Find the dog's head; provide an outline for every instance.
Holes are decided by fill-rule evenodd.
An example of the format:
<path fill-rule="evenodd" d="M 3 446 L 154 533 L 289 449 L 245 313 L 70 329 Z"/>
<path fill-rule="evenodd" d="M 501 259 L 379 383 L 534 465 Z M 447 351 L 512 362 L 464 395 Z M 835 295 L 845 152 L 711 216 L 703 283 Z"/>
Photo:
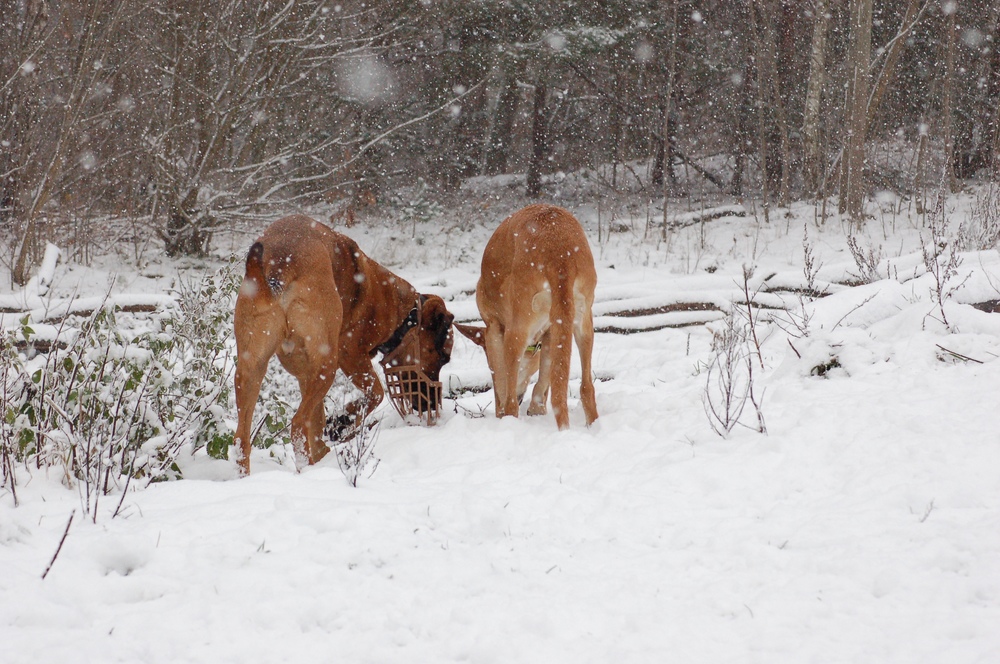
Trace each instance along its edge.
<path fill-rule="evenodd" d="M 401 413 L 411 410 L 421 414 L 436 412 L 440 405 L 441 393 L 439 378 L 442 367 L 450 361 L 453 343 L 453 334 L 451 328 L 454 316 L 448 311 L 443 300 L 438 296 L 432 295 L 426 296 L 422 295 L 416 323 L 402 338 L 397 348 L 383 356 L 382 364 L 387 370 L 387 382 L 389 378 L 388 370 L 393 370 L 394 383 L 399 383 L 396 389 L 390 388 L 390 397 L 409 401 L 409 408 L 401 404 L 395 404 Z M 405 371 L 409 366 L 420 371 Z"/>
<path fill-rule="evenodd" d="M 520 402 L 525 392 L 530 379 L 539 371 L 541 355 L 541 341 L 528 346 L 519 362 L 518 373 L 517 397 Z M 454 323 L 454 327 L 463 335 L 487 351 L 486 338 L 486 327 L 459 323 Z M 494 367 L 488 351 L 487 352 L 487 359 L 492 372 L 499 371 L 499 367 Z"/>
<path fill-rule="evenodd" d="M 422 296 L 422 304 L 415 337 L 419 347 L 419 355 L 421 362 L 421 368 L 431 380 L 439 380 L 439 375 L 442 367 L 450 361 L 453 344 L 452 324 L 454 317 L 447 309 L 442 297 L 434 295 Z"/>

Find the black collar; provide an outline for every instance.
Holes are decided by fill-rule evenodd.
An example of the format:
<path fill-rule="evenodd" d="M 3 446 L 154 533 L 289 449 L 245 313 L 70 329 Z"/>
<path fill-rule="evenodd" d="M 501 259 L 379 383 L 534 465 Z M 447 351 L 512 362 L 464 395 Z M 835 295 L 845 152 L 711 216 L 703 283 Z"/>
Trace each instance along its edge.
<path fill-rule="evenodd" d="M 377 350 L 385 356 L 391 353 L 398 348 L 406 334 L 419 323 L 419 311 L 424 297 L 422 294 L 417 304 L 412 308 L 407 316 L 387 341 L 377 346 Z"/>

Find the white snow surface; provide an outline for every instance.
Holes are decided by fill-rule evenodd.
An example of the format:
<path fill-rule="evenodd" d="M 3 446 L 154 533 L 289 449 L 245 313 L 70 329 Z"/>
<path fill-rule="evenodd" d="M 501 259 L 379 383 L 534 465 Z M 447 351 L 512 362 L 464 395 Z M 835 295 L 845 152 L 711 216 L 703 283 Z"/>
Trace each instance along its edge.
<path fill-rule="evenodd" d="M 970 277 L 944 304 L 945 326 L 920 259 L 920 222 L 893 218 L 893 230 L 874 220 L 867 242 L 886 247 L 886 280 L 854 288 L 833 284 L 856 271 L 837 220 L 816 226 L 812 206 L 799 206 L 769 225 L 754 217 L 720 219 L 674 232 L 667 241 L 643 237 L 642 223 L 598 242 L 596 216 L 581 214 L 599 264 L 596 313 L 609 318 L 632 298 L 641 310 L 672 302 L 728 303 L 742 288 L 742 265 L 755 266 L 750 285 L 802 283 L 804 226 L 823 266 L 816 283 L 831 284 L 830 295 L 803 305 L 793 293 L 771 294 L 796 316 L 758 325 L 763 365 L 754 374 L 768 433 L 757 433 L 752 407 L 726 440 L 710 429 L 703 404 L 714 323 L 596 336 L 594 358 L 600 419 L 589 429 L 578 401 L 579 363 L 573 359 L 570 429 L 559 433 L 551 416 L 495 419 L 491 392 L 457 392 L 458 386 L 489 386 L 483 352 L 459 335 L 442 379 L 454 392 L 437 427 L 408 426 L 384 403 L 375 453 L 381 463 L 354 488 L 347 482 L 332 454 L 301 472 L 263 450 L 253 451 L 251 476 L 238 478 L 233 464 L 197 454 L 183 460 L 185 478 L 104 497 L 95 520 L 86 516 L 79 488 L 65 486 L 59 473 L 19 469 L 18 508 L 9 493 L 0 494 L 0 662 L 370 662 L 374 663 L 839 662 L 1000 662 L 1000 316 L 970 305 L 1000 297 L 1000 257 L 994 249 L 966 254 L 953 284 Z M 407 242 L 408 229 L 363 225 L 348 230 L 370 254 L 425 291 L 444 293 L 461 319 L 476 319 L 473 291 L 489 228 L 440 232 L 428 226 L 421 244 Z M 175 267 L 160 256 L 140 270 L 112 260 L 89 267 L 58 265 L 50 287 L 52 296 L 102 296 L 112 280 L 121 298 L 178 279 Z M 74 510 L 75 517 L 47 578 L 42 578 Z M 670 323 L 668 314 L 651 314 L 650 328 Z M 837 365 L 819 377 L 812 370 L 836 357 Z M 249 235 L 232 240 L 238 254 L 252 241 Z M 810 317 L 806 336 L 794 326 L 804 313 Z"/>

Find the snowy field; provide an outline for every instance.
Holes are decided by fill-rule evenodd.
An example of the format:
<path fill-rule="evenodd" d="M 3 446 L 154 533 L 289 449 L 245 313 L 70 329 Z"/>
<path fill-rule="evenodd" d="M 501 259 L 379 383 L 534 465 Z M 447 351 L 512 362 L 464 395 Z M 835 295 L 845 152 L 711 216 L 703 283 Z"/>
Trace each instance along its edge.
<path fill-rule="evenodd" d="M 942 290 L 920 256 L 930 231 L 893 200 L 882 200 L 859 245 L 878 254 L 876 282 L 852 287 L 861 275 L 836 217 L 818 227 L 812 205 L 773 212 L 769 225 L 749 214 L 698 223 L 646 236 L 644 219 L 599 220 L 595 208 L 574 208 L 587 228 L 598 264 L 597 328 L 594 357 L 600 420 L 588 429 L 578 402 L 579 368 L 571 382 L 571 430 L 558 433 L 553 417 L 494 419 L 485 355 L 460 335 L 442 378 L 450 390 L 443 421 L 433 428 L 408 426 L 385 404 L 375 449 L 379 464 L 352 488 L 333 456 L 297 474 L 283 455 L 255 449 L 250 477 L 238 479 L 233 464 L 199 455 L 183 460 L 185 479 L 128 491 L 119 517 L 111 516 L 121 496 L 107 498 L 95 521 L 84 517 L 79 488 L 64 486 L 58 473 L 20 471 L 19 506 L 0 494 L 0 658 L 1 662 L 356 662 L 387 663 L 828 662 L 1000 662 L 1000 316 L 972 305 L 1000 299 L 1000 252 L 968 251 Z M 460 320 L 476 319 L 473 292 L 483 245 L 505 210 L 487 227 L 416 228 L 422 242 L 412 242 L 409 227 L 359 226 L 349 230 L 367 252 L 425 291 L 443 294 Z M 752 363 L 754 392 L 766 434 L 751 403 L 725 439 L 713 432 L 705 407 L 717 401 L 712 342 L 744 288 L 743 266 L 754 266 L 747 285 L 758 305 L 751 312 L 756 336 L 741 347 Z M 109 259 L 89 268 L 58 264 L 52 293 L 101 294 L 114 272 L 120 295 L 168 293 L 181 265 L 158 258 L 137 269 Z M 246 250 L 252 235 L 224 239 L 218 262 Z M 974 206 L 967 196 L 948 205 L 953 232 Z M 47 577 L 42 579 L 75 509 L 76 515 Z M 815 299 L 798 293 L 807 285 L 828 295 Z"/>

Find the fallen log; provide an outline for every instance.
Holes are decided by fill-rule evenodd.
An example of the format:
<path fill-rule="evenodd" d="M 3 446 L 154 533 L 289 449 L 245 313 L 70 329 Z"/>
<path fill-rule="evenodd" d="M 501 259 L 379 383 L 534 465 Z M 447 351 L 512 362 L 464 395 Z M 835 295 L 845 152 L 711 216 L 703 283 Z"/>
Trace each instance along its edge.
<path fill-rule="evenodd" d="M 1000 298 L 995 300 L 991 300 L 979 303 L 972 304 L 973 307 L 981 311 L 988 313 L 1000 313 Z"/>
<path fill-rule="evenodd" d="M 747 210 L 741 205 L 729 205 L 686 213 L 679 215 L 667 220 L 666 225 L 669 228 L 683 228 L 702 223 L 715 220 L 735 217 L 742 218 L 747 216 Z"/>
<path fill-rule="evenodd" d="M 35 300 L 28 302 L 19 302 L 10 298 L 0 301 L 0 314 L 8 314 L 20 316 L 29 315 L 32 322 L 50 322 L 63 320 L 72 316 L 89 316 L 99 310 L 108 308 L 129 313 L 149 313 L 161 310 L 175 302 L 175 298 L 169 295 L 157 294 L 117 294 L 119 295 L 73 298 L 53 299 L 45 301 Z"/>

